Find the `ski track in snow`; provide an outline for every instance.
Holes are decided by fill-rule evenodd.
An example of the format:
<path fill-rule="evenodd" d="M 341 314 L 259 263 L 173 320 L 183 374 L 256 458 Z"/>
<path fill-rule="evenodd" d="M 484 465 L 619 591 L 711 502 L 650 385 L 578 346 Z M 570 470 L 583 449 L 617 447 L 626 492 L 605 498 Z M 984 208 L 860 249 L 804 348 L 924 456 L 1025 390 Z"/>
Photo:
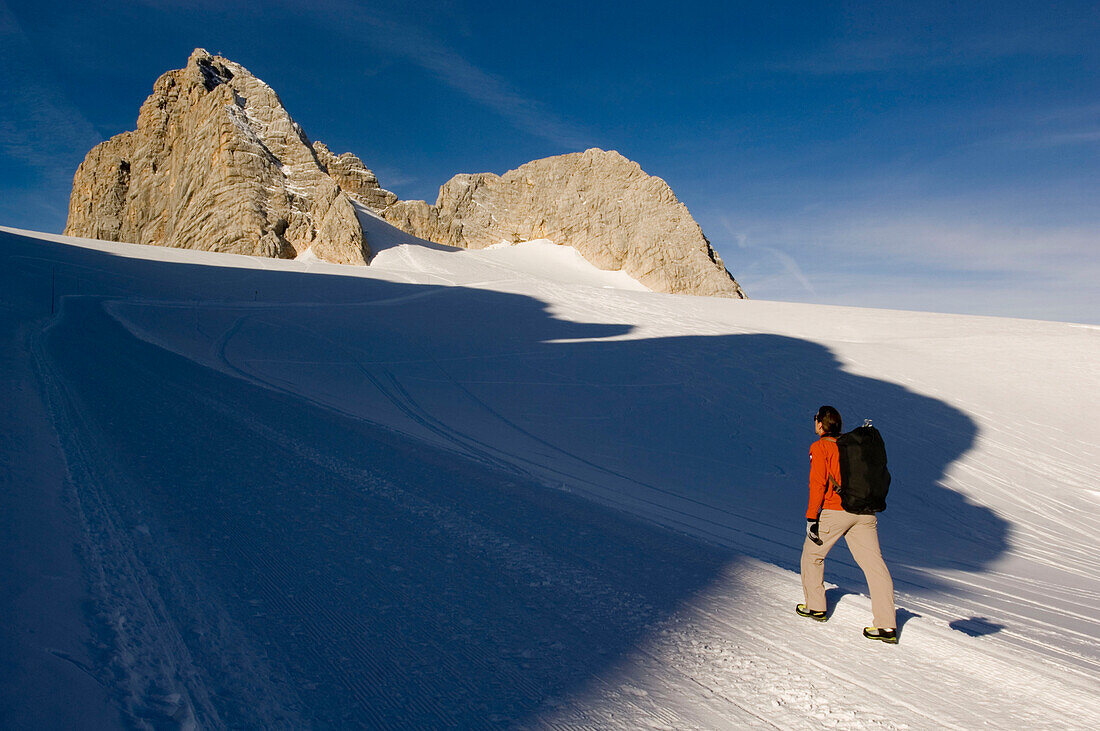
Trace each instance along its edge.
<path fill-rule="evenodd" d="M 9 318 L 40 323 L 26 351 L 60 441 L 88 582 L 90 628 L 102 646 L 90 661 L 73 658 L 134 726 L 148 728 L 308 727 L 737 728 L 1092 728 L 1100 718 L 1096 605 L 1100 567 L 1088 547 L 1095 533 L 1096 401 L 1096 334 L 1074 327 L 1064 382 L 1023 391 L 1032 353 L 1064 341 L 1057 324 L 849 310 L 866 338 L 853 337 L 831 308 L 702 300 L 603 288 L 598 272 L 576 287 L 553 247 L 453 253 L 395 237 L 360 278 L 294 274 L 302 267 L 334 275 L 344 269 L 85 242 L 127 258 L 0 232 Z M 892 419 L 885 424 L 897 488 L 883 521 L 884 545 L 899 591 L 902 644 L 889 648 L 858 637 L 870 614 L 862 580 L 843 547 L 829 557 L 831 619 L 823 625 L 794 616 L 808 416 L 816 408 L 814 382 L 831 387 L 829 399 L 861 412 L 926 415 L 933 431 Z M 1005 417 L 1046 398 L 1070 408 L 1056 419 L 1033 408 L 1038 428 L 1021 435 Z M 1016 353 L 1015 370 L 964 366 L 1004 348 Z M 24 687 L 0 682 L 0 719 Z M 52 286 L 61 289 L 53 319 L 40 298 Z M 1058 485 L 1038 506 L 1033 485 Z M 1021 349 L 1016 330 L 1039 341 Z M 920 545 L 922 525 L 939 544 Z M 767 497 L 739 489 L 757 482 Z"/>

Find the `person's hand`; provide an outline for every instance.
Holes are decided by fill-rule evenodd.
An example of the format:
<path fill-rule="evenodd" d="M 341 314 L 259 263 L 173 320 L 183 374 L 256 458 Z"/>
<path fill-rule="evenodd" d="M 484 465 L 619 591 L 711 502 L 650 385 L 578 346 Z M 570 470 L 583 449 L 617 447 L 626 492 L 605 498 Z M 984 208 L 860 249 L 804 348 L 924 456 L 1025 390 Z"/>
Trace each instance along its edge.
<path fill-rule="evenodd" d="M 806 534 L 809 539 L 810 540 L 817 545 L 822 545 L 822 541 L 819 534 L 819 520 L 815 518 L 814 519 L 808 518 L 806 528 Z"/>

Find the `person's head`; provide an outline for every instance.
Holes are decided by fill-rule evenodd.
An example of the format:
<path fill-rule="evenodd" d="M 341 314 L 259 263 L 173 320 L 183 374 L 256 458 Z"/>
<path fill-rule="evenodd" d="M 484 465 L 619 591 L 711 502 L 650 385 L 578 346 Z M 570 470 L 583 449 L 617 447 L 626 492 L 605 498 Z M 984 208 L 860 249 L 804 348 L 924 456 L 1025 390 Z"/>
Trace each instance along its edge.
<path fill-rule="evenodd" d="M 831 406 L 823 405 L 819 409 L 815 417 L 815 423 L 821 425 L 821 436 L 836 436 L 840 435 L 842 427 L 842 419 L 838 410 Z"/>

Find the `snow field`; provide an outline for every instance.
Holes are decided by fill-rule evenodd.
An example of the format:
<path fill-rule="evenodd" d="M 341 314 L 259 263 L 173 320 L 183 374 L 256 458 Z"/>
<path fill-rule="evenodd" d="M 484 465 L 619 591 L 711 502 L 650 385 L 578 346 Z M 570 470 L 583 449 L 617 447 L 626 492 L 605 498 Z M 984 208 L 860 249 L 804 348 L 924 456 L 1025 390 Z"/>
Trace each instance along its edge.
<path fill-rule="evenodd" d="M 2 231 L 8 361 L 28 364 L 23 390 L 40 398 L 60 445 L 36 452 L 34 472 L 62 465 L 79 525 L 72 528 L 95 614 L 85 618 L 102 648 L 97 660 L 74 632 L 65 651 L 97 680 L 85 697 L 118 705 L 129 724 L 292 725 L 686 728 L 835 726 L 841 728 L 1091 727 L 1100 717 L 1095 691 L 1098 671 L 1096 496 L 1100 330 L 1055 323 L 656 295 L 579 262 L 573 250 L 543 242 L 478 251 L 453 251 L 411 239 L 374 219 L 367 233 L 378 254 L 368 268 L 259 260 Z M 794 616 L 810 417 L 822 401 L 837 404 L 851 426 L 870 416 L 886 436 L 895 484 L 880 532 L 897 588 L 903 642 L 889 648 L 858 637 L 870 614 L 861 576 L 842 547 L 826 564 L 833 615 L 824 626 Z M 15 680 L 0 695 L 10 707 L 24 688 Z"/>

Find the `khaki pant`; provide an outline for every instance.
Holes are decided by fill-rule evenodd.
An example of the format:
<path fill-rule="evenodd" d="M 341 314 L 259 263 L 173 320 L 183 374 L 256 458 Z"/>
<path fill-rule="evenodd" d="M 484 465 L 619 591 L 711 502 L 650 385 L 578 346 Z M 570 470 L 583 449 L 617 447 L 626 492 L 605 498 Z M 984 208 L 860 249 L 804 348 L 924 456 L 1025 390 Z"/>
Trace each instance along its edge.
<path fill-rule="evenodd" d="M 819 532 L 823 544 L 819 546 L 806 538 L 801 559 L 801 573 L 806 607 L 811 610 L 823 611 L 827 609 L 823 582 L 825 557 L 836 542 L 844 536 L 854 559 L 865 574 L 871 598 L 874 626 L 881 628 L 896 628 L 893 586 L 891 576 L 882 558 L 877 533 L 877 517 L 873 515 L 858 515 L 839 510 L 823 509 L 820 514 Z"/>

